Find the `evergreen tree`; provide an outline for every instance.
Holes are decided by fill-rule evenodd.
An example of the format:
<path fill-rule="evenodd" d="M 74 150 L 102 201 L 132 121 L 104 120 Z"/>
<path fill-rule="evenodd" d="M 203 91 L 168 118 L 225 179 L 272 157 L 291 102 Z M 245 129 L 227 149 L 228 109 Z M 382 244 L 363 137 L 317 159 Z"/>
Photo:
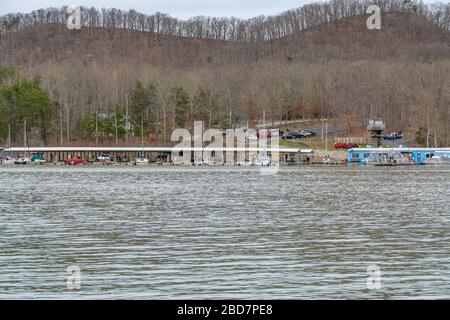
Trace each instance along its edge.
<path fill-rule="evenodd" d="M 175 115 L 175 126 L 179 128 L 185 128 L 188 120 L 189 120 L 190 102 L 189 94 L 187 92 L 183 87 L 179 86 L 171 89 L 171 101 L 173 102 Z"/>
<path fill-rule="evenodd" d="M 38 76 L 31 80 L 18 78 L 14 75 L 14 70 L 8 68 L 0 70 L 0 129 L 3 134 L 8 123 L 17 130 L 26 119 L 28 128 L 38 128 L 41 140 L 46 143 L 48 134 L 51 126 L 51 101 L 47 92 L 41 88 L 41 81 Z"/>
<path fill-rule="evenodd" d="M 152 82 L 144 83 L 142 81 L 138 80 L 135 88 L 131 94 L 131 116 L 132 120 L 135 125 L 135 128 L 139 127 L 140 131 L 141 121 L 144 120 L 144 127 L 150 127 L 150 119 L 156 109 L 157 103 L 157 88 Z"/>

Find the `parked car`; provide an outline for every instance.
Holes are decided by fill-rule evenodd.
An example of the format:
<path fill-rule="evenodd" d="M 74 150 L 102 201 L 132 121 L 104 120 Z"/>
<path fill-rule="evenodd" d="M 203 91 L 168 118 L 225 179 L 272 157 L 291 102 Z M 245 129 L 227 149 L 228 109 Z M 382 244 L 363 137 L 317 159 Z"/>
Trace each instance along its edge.
<path fill-rule="evenodd" d="M 301 130 L 303 131 L 300 131 L 300 135 L 301 134 L 303 138 L 309 138 L 313 136 L 314 135 L 310 132 L 305 130 Z"/>
<path fill-rule="evenodd" d="M 403 136 L 401 132 L 393 132 L 389 134 L 383 136 L 384 140 L 395 140 L 403 138 Z"/>
<path fill-rule="evenodd" d="M 291 140 L 300 138 L 301 137 L 297 134 L 299 133 L 291 132 L 287 132 L 283 134 L 281 138 L 284 140 Z"/>
<path fill-rule="evenodd" d="M 268 130 L 264 133 L 257 132 L 259 133 L 257 133 L 257 137 L 259 138 L 263 137 L 264 138 L 271 138 L 272 136 L 272 132 L 269 130 Z"/>
<path fill-rule="evenodd" d="M 301 130 L 300 132 L 303 136 L 305 138 L 313 137 L 317 135 L 318 134 L 313 131 L 309 130 Z"/>
<path fill-rule="evenodd" d="M 358 148 L 359 146 L 357 144 L 353 143 L 335 143 L 334 146 L 335 149 L 347 149 Z"/>

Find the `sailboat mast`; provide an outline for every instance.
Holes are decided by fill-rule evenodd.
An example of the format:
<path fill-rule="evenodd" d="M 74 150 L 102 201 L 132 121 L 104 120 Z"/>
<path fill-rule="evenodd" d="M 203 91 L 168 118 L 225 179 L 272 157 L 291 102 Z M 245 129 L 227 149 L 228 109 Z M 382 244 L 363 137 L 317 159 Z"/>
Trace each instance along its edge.
<path fill-rule="evenodd" d="M 11 127 L 9 123 L 8 125 L 8 147 L 10 150 L 11 146 Z"/>
<path fill-rule="evenodd" d="M 263 128 L 266 129 L 266 121 L 265 108 L 263 111 Z"/>
<path fill-rule="evenodd" d="M 26 126 L 27 121 L 25 119 L 24 121 L 24 146 L 26 149 L 27 145 L 27 124 Z"/>
<path fill-rule="evenodd" d="M 144 133 L 143 118 L 141 118 L 141 146 L 143 149 L 144 145 Z"/>

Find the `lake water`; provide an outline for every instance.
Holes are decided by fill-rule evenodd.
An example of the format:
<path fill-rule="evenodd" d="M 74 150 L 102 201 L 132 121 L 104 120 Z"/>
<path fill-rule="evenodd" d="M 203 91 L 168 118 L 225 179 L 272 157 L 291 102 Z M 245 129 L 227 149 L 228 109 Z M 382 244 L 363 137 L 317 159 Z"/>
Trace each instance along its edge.
<path fill-rule="evenodd" d="M 257 168 L 99 167 L 0 167 L 0 298 L 27 298 L 184 299 L 261 299 L 366 298 L 387 299 L 410 298 L 450 298 L 450 167 L 312 167 L 282 168 L 277 176 L 261 176 Z M 67 284 L 69 266 L 80 267 L 80 290 L 70 290 Z M 380 274 L 367 272 L 379 269 Z"/>

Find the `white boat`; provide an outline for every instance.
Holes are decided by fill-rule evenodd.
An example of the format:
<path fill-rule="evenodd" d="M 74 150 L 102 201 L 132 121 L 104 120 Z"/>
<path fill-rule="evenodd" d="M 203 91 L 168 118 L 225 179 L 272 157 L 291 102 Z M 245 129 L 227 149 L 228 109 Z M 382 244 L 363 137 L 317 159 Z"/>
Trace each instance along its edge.
<path fill-rule="evenodd" d="M 97 158 L 97 161 L 102 162 L 111 162 L 111 160 L 112 160 L 110 155 L 105 153 L 103 154 Z"/>
<path fill-rule="evenodd" d="M 30 157 L 22 157 L 14 161 L 14 164 L 19 165 L 26 165 L 31 163 L 32 162 Z"/>
<path fill-rule="evenodd" d="M 438 151 L 432 158 L 426 161 L 426 164 L 450 164 L 450 154 L 447 152 L 440 152 Z"/>
<path fill-rule="evenodd" d="M 257 165 L 260 166 L 270 166 L 270 164 L 271 162 L 269 157 L 259 157 L 256 162 Z"/>
<path fill-rule="evenodd" d="M 37 152 L 33 153 L 33 154 L 31 158 L 31 161 L 36 164 L 41 164 L 46 163 L 46 161 L 43 153 Z"/>
<path fill-rule="evenodd" d="M 243 160 L 237 163 L 239 166 L 252 166 L 253 164 L 253 162 L 251 161 L 245 160 Z"/>
<path fill-rule="evenodd" d="M 5 159 L 1 160 L 1 164 L 6 165 L 14 165 L 16 160 L 17 159 L 15 159 L 11 157 L 7 156 Z"/>
<path fill-rule="evenodd" d="M 149 159 L 145 157 L 138 157 L 140 158 L 136 159 L 136 165 L 145 165 L 150 163 Z"/>
<path fill-rule="evenodd" d="M 45 160 L 38 159 L 36 160 L 31 161 L 36 164 L 44 164 L 48 162 Z"/>

